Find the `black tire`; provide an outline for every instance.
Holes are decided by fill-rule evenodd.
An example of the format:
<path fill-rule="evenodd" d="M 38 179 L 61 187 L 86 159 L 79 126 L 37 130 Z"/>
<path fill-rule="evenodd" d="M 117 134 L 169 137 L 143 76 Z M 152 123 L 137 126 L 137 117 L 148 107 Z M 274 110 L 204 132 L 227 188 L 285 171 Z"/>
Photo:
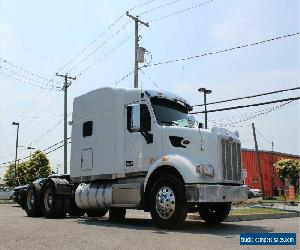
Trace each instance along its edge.
<path fill-rule="evenodd" d="M 218 224 L 225 220 L 228 216 L 230 212 L 231 208 L 231 203 L 222 203 L 220 204 L 203 204 L 199 206 L 199 212 L 200 216 L 206 223 L 213 224 Z"/>
<path fill-rule="evenodd" d="M 126 210 L 125 208 L 119 208 L 115 207 L 117 208 L 110 208 L 109 213 L 109 220 L 117 222 L 123 221 L 125 220 Z"/>
<path fill-rule="evenodd" d="M 38 196 L 38 194 L 36 189 L 34 186 L 30 186 L 27 190 L 24 199 L 24 207 L 25 211 L 29 217 L 41 217 L 42 215 L 42 209 L 40 199 Z"/>
<path fill-rule="evenodd" d="M 18 204 L 23 208 L 21 209 L 25 209 L 26 195 L 26 190 L 22 190 L 19 195 Z"/>
<path fill-rule="evenodd" d="M 248 194 L 248 199 L 254 198 L 254 196 L 253 192 L 250 191 Z"/>
<path fill-rule="evenodd" d="M 63 214 L 66 213 L 63 200 L 64 197 L 60 195 L 56 194 L 56 191 L 55 186 L 53 182 L 47 182 L 42 191 L 41 199 L 42 203 L 42 209 L 43 215 L 47 218 L 59 218 L 63 217 Z"/>
<path fill-rule="evenodd" d="M 108 210 L 100 209 L 96 209 L 98 210 L 86 210 L 86 213 L 88 217 L 104 217 L 106 214 Z"/>
<path fill-rule="evenodd" d="M 76 203 L 74 198 L 72 198 L 71 201 L 70 207 L 68 213 L 70 216 L 79 217 L 84 215 L 85 214 L 85 210 L 82 209 L 78 207 Z"/>
<path fill-rule="evenodd" d="M 153 185 L 150 195 L 150 211 L 153 221 L 159 228 L 170 229 L 175 229 L 180 227 L 184 223 L 187 213 L 189 207 L 186 201 L 186 198 L 184 185 L 181 180 L 177 177 L 173 175 L 168 174 L 160 177 Z"/>

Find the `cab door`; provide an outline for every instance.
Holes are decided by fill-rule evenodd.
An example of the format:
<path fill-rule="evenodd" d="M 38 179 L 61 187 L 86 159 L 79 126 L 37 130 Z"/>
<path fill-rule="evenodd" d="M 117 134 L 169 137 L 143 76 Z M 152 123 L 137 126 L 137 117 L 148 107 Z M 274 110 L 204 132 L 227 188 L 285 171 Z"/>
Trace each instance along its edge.
<path fill-rule="evenodd" d="M 157 128 L 153 122 L 154 118 L 150 112 L 147 103 L 140 103 L 138 104 L 131 104 L 126 106 L 125 109 L 126 125 L 125 123 L 124 153 L 124 157 L 125 173 L 129 173 L 142 174 L 148 170 L 150 166 L 155 160 L 157 155 L 160 148 L 160 138 L 158 133 Z"/>

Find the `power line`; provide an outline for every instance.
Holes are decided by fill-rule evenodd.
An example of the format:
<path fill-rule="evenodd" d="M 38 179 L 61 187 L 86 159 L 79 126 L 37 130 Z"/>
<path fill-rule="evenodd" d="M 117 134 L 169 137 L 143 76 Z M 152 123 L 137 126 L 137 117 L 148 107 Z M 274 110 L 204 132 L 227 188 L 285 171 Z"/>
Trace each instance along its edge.
<path fill-rule="evenodd" d="M 98 40 L 102 37 L 119 22 L 124 16 L 124 14 L 123 14 L 117 18 L 102 32 L 93 40 L 85 47 L 78 52 L 78 53 L 62 66 L 57 70 L 58 73 L 63 70 L 63 69 L 69 65 L 80 56 L 85 53 L 88 49 L 98 42 Z M 133 7 L 128 10 L 129 11 L 131 11 L 140 8 L 149 4 L 152 2 L 157 1 L 155 0 L 151 0 L 138 5 Z"/>
<path fill-rule="evenodd" d="M 139 5 L 133 7 L 128 10 L 129 12 L 138 8 L 140 8 L 149 4 L 152 2 L 157 1 L 155 0 L 152 0 L 145 2 Z"/>
<path fill-rule="evenodd" d="M 176 15 L 181 14 L 187 11 L 189 11 L 196 8 L 202 7 L 202 6 L 212 2 L 215 0 L 208 0 L 210 1 L 205 1 L 199 4 L 189 7 L 185 9 L 183 9 L 179 11 L 174 12 L 170 14 L 157 18 L 153 19 L 154 20 L 149 21 L 149 23 L 154 22 L 160 21 L 160 20 L 171 17 Z"/>
<path fill-rule="evenodd" d="M 77 79 L 79 77 L 94 66 L 117 49 L 125 44 L 134 34 L 134 33 L 130 34 L 129 36 L 114 47 L 101 57 L 95 61 L 90 65 L 88 66 L 78 74 L 76 75 Z"/>
<path fill-rule="evenodd" d="M 279 93 L 284 92 L 296 90 L 300 89 L 300 87 L 295 87 L 293 88 L 285 89 L 269 92 L 264 93 L 260 94 L 253 95 L 242 97 L 235 98 L 219 101 L 207 103 L 207 105 L 217 104 L 222 103 L 234 101 L 239 100 L 253 98 L 263 96 Z M 192 107 L 200 107 L 205 105 L 203 104 L 199 104 L 201 105 L 195 105 Z"/>
<path fill-rule="evenodd" d="M 53 90 L 53 88 L 50 88 L 50 89 L 46 87 L 41 86 L 27 81 L 25 81 L 21 79 L 15 77 L 9 74 L 2 71 L 0 71 L 0 74 L 4 75 L 4 76 L 12 79 L 19 82 L 32 86 L 37 87 L 44 90 Z M 1 65 L 0 68 L 2 68 Z"/>
<path fill-rule="evenodd" d="M 63 119 L 59 120 L 58 122 L 45 132 L 36 138 L 35 140 L 28 144 L 28 146 L 31 146 L 32 145 L 38 141 L 42 138 L 44 137 L 50 133 L 57 127 L 62 123 Z M 70 112 L 67 116 L 71 115 L 71 114 Z"/>
<path fill-rule="evenodd" d="M 68 71 L 67 73 L 69 74 L 70 73 L 81 64 L 86 61 L 89 57 L 96 53 L 96 51 L 103 47 L 106 44 L 122 31 L 127 27 L 130 22 L 128 22 L 118 30 L 115 33 L 102 43 L 93 50 L 86 56 L 82 59 L 69 70 Z"/>
<path fill-rule="evenodd" d="M 64 144 L 48 152 L 45 152 L 46 155 L 51 153 L 55 151 L 56 151 L 64 146 Z M 71 144 L 71 142 L 68 142 L 68 144 Z"/>
<path fill-rule="evenodd" d="M 273 38 L 268 39 L 253 43 L 249 44 L 242 45 L 226 49 L 212 52 L 204 53 L 204 54 L 187 57 L 178 59 L 174 59 L 166 61 L 155 63 L 142 66 L 145 68 L 153 66 L 157 66 L 160 65 L 173 63 L 182 61 L 186 61 L 203 57 L 211 55 L 219 54 L 224 53 L 231 51 L 240 49 L 252 46 L 256 46 L 262 44 L 285 38 L 287 38 L 299 35 L 299 32 L 295 33 L 293 33 L 280 36 Z"/>
<path fill-rule="evenodd" d="M 39 75 L 31 72 L 21 67 L 16 65 L 11 62 L 10 62 L 5 59 L 0 57 L 0 61 L 1 61 L 13 67 L 30 75 L 41 79 L 45 81 L 47 81 L 52 84 L 55 83 L 59 83 L 53 80 L 54 79 L 49 79 L 45 77 Z"/>
<path fill-rule="evenodd" d="M 272 144 L 272 141 L 271 141 L 265 137 L 262 133 L 256 130 L 257 133 L 264 139 L 269 143 Z"/>
<path fill-rule="evenodd" d="M 60 68 L 56 71 L 59 72 L 64 69 L 64 68 L 70 64 L 81 55 L 86 51 L 88 50 L 88 48 L 92 46 L 105 34 L 114 26 L 125 16 L 123 15 L 121 15 L 110 24 L 106 30 L 101 33 L 92 41 L 85 47 L 80 51 L 66 63 Z"/>
<path fill-rule="evenodd" d="M 131 71 L 131 72 L 122 77 L 122 78 L 114 83 L 114 86 L 116 86 L 128 77 L 134 73 L 134 71 Z"/>
<path fill-rule="evenodd" d="M 59 144 L 63 143 L 65 141 L 63 140 L 62 140 L 58 142 L 42 150 L 42 151 L 46 151 L 58 145 Z M 72 137 L 68 137 L 67 140 L 70 140 L 71 138 Z"/>
<path fill-rule="evenodd" d="M 23 118 L 28 119 L 32 119 L 51 118 L 56 117 L 59 115 L 48 116 L 42 117 L 44 116 L 27 116 L 20 114 L 16 114 L 4 111 L 0 109 L 0 113 L 7 114 L 5 115 L 11 116 Z"/>
<path fill-rule="evenodd" d="M 300 99 L 300 97 L 293 97 L 295 98 L 290 98 L 282 99 L 271 101 L 259 103 L 251 104 L 247 105 L 243 105 L 231 107 L 219 109 L 212 110 L 208 110 L 206 111 L 207 113 L 223 111 L 238 109 L 250 107 L 265 105 L 274 103 L 283 102 L 287 101 L 296 100 Z M 196 114 L 205 113 L 205 111 L 202 111 L 198 112 L 191 112 L 191 114 Z"/>
<path fill-rule="evenodd" d="M 0 69 L 2 69 L 9 72 L 17 77 L 26 78 L 27 80 L 30 84 L 31 85 L 38 86 L 36 87 L 41 87 L 47 89 L 48 83 L 41 82 L 41 80 L 36 80 L 31 77 L 30 77 L 22 72 L 18 72 L 14 70 L 8 68 L 1 65 L 0 64 Z M 40 85 L 32 84 L 32 82 L 34 82 L 38 84 L 42 84 Z M 49 90 L 53 90 L 54 89 L 53 85 Z M 45 86 L 40 86 L 43 85 Z"/>
<path fill-rule="evenodd" d="M 291 101 L 278 105 L 268 108 L 258 111 L 245 117 L 243 117 L 238 120 L 232 121 L 233 118 L 234 120 L 234 117 L 232 117 L 231 121 L 226 123 L 222 123 L 218 121 L 212 121 L 213 124 L 216 124 L 221 127 L 229 127 L 227 126 L 236 127 L 245 127 L 243 126 L 236 126 L 236 124 L 237 124 L 251 120 L 259 117 L 270 113 L 274 111 L 278 110 L 291 103 L 296 101 Z M 245 126 L 251 126 L 251 124 L 249 124 Z M 223 120 L 225 119 L 220 119 Z"/>
<path fill-rule="evenodd" d="M 139 16 L 148 14 L 162 8 L 172 5 L 182 0 L 175 0 L 170 2 L 169 2 L 165 4 L 155 7 L 152 8 L 146 11 L 139 13 Z"/>
<path fill-rule="evenodd" d="M 54 147 L 63 142 L 64 141 L 60 141 L 60 142 L 54 144 L 44 149 L 40 150 L 41 151 L 45 153 L 46 155 L 55 151 L 63 147 L 65 145 L 61 145 L 47 152 L 44 152 Z M 2 163 L 0 165 L 5 165 L 13 163 L 15 161 L 10 161 Z M 24 157 L 17 160 L 25 160 L 31 157 L 29 156 Z M 72 138 L 70 137 L 69 137 L 68 140 Z M 72 142 L 68 142 L 69 144 Z M 1 167 L 5 167 L 7 166 L 3 166 Z"/>
<path fill-rule="evenodd" d="M 157 85 L 159 84 L 157 84 L 147 75 L 145 73 L 141 68 L 140 71 L 153 85 L 154 85 L 159 89 L 161 88 Z"/>

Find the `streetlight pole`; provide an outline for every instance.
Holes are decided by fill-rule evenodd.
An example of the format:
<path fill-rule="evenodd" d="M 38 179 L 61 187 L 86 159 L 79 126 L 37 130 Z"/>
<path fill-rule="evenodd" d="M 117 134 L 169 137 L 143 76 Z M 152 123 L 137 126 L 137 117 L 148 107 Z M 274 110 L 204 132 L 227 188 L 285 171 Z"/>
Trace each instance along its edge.
<path fill-rule="evenodd" d="M 15 160 L 14 175 L 14 179 L 15 185 L 17 185 L 16 172 L 17 160 L 18 154 L 17 156 L 18 150 L 18 139 L 19 127 L 19 123 L 17 122 L 12 122 L 12 125 L 17 126 L 17 130 L 16 145 Z"/>
<path fill-rule="evenodd" d="M 206 96 L 207 94 L 211 94 L 212 92 L 212 90 L 209 90 L 205 88 L 199 88 L 198 90 L 199 92 L 203 92 L 204 94 L 204 104 L 205 112 L 204 110 L 205 118 L 205 129 L 207 129 L 207 105 Z"/>
<path fill-rule="evenodd" d="M 30 160 L 31 158 L 31 150 L 34 150 L 35 148 L 28 146 L 27 149 L 30 150 Z"/>

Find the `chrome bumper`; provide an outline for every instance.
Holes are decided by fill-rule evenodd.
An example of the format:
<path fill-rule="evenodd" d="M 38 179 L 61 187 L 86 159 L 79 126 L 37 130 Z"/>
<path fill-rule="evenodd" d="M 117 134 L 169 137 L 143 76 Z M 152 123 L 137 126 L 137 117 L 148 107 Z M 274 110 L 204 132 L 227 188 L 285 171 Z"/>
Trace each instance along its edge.
<path fill-rule="evenodd" d="M 238 186 L 221 185 L 201 184 L 192 184 L 190 185 L 185 185 L 186 194 L 186 198 L 187 202 L 199 203 L 202 202 L 228 202 L 243 201 L 248 199 L 248 190 L 246 185 Z"/>

